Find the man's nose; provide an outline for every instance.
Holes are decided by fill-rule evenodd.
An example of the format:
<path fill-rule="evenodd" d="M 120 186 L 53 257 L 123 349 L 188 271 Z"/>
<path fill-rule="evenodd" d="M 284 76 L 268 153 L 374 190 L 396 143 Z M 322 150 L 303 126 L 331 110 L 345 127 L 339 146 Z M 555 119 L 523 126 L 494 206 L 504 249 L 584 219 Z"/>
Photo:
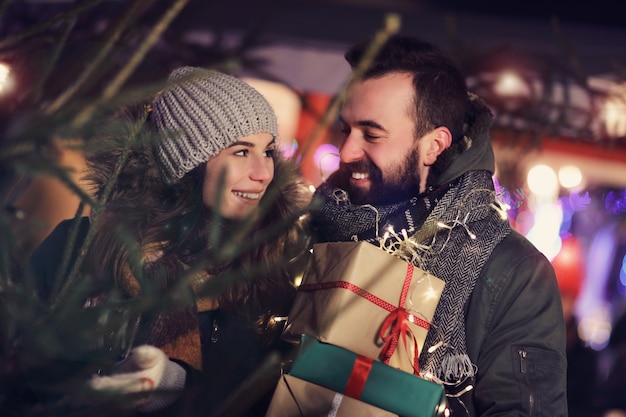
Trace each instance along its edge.
<path fill-rule="evenodd" d="M 339 151 L 340 157 L 341 162 L 345 163 L 349 163 L 360 160 L 363 158 L 364 153 L 361 140 L 357 138 L 355 134 L 349 134 L 344 140 Z"/>

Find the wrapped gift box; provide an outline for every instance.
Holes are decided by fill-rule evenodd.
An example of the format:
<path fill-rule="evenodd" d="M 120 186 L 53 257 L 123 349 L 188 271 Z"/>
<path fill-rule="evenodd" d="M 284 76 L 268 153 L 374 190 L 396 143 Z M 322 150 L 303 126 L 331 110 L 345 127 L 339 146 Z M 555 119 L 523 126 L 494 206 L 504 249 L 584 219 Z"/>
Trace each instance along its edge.
<path fill-rule="evenodd" d="M 372 405 L 403 417 L 438 417 L 444 415 L 447 403 L 443 386 L 342 348 L 322 342 L 303 334 L 297 355 L 288 371 L 289 375 Z"/>
<path fill-rule="evenodd" d="M 397 415 L 374 406 L 290 375 L 284 374 L 279 381 L 266 414 L 266 417 L 353 417 L 397 417 Z"/>
<path fill-rule="evenodd" d="M 333 242 L 314 245 L 313 252 L 289 315 L 283 337 L 296 343 L 302 334 L 310 335 L 320 340 L 378 360 L 408 372 L 418 374 L 416 359 L 421 351 L 444 286 L 443 281 L 421 270 L 367 242 Z M 386 342 L 381 338 L 381 334 L 396 333 L 390 356 L 381 355 Z M 410 332 L 408 336 L 399 330 L 402 326 Z"/>

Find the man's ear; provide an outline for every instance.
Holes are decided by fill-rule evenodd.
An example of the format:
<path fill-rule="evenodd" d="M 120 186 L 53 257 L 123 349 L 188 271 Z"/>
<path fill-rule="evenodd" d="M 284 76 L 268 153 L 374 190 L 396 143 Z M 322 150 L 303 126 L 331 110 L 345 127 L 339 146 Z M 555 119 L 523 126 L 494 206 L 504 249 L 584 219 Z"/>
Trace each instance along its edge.
<path fill-rule="evenodd" d="M 451 145 L 452 137 L 451 133 L 448 128 L 442 126 L 434 129 L 429 136 L 429 139 L 427 145 L 428 149 L 427 149 L 424 163 L 427 165 L 432 165 L 436 161 L 438 156 L 446 149 Z"/>

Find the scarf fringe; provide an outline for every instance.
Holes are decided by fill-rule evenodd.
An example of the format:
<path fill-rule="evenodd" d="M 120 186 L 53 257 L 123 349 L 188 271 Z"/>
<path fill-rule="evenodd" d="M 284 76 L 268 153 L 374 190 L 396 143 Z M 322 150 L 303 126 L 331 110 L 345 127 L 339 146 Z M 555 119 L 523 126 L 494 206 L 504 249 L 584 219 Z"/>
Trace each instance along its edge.
<path fill-rule="evenodd" d="M 474 376 L 474 367 L 468 355 L 466 354 L 452 354 L 454 355 L 449 355 L 443 358 L 441 365 L 441 375 L 443 380 L 447 382 L 458 382 Z"/>
<path fill-rule="evenodd" d="M 467 354 L 450 354 L 443 357 L 441 362 L 438 368 L 426 370 L 424 374 L 440 383 L 450 385 L 448 384 L 456 385 L 466 380 L 475 376 L 475 366 L 471 361 Z"/>

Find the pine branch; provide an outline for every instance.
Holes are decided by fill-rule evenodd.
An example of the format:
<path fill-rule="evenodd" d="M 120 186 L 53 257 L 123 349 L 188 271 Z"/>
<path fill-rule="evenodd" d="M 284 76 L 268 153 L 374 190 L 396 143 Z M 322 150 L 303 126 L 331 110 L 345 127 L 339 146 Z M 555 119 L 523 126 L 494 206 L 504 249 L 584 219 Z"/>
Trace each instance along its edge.
<path fill-rule="evenodd" d="M 7 47 L 12 46 L 25 39 L 40 33 L 68 19 L 72 19 L 84 11 L 89 9 L 102 2 L 104 0 L 89 0 L 76 2 L 78 4 L 74 9 L 60 14 L 47 21 L 28 28 L 22 32 L 6 38 L 0 42 L 0 50 Z M 6 8 L 8 4 L 5 4 L 3 8 Z"/>
<path fill-rule="evenodd" d="M 125 13 L 116 26 L 97 55 L 92 59 L 84 70 L 72 85 L 71 85 L 45 109 L 45 114 L 49 115 L 57 111 L 70 100 L 73 95 L 78 91 L 95 72 L 110 53 L 117 42 L 127 28 L 132 22 L 140 8 L 143 7 L 143 0 L 135 0 L 129 11 Z"/>
<path fill-rule="evenodd" d="M 83 126 L 92 116 L 96 112 L 97 108 L 101 106 L 116 95 L 127 79 L 138 66 L 152 47 L 158 40 L 169 25 L 186 4 L 189 0 L 176 0 L 169 9 L 165 12 L 160 21 L 156 23 L 136 52 L 103 91 L 99 100 L 87 106 L 82 112 L 77 115 L 72 124 L 76 128 Z"/>

